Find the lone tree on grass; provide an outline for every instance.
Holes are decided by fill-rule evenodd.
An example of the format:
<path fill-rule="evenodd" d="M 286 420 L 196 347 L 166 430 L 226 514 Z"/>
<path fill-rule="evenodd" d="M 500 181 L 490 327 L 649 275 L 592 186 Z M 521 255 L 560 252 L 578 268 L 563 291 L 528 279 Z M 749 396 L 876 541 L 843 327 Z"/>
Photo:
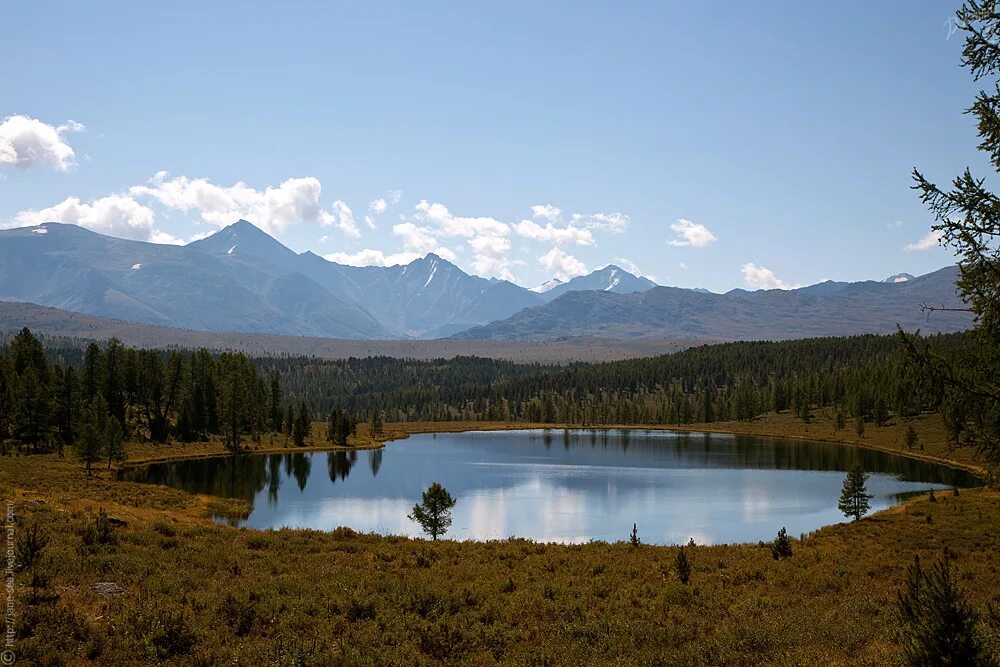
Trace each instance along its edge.
<path fill-rule="evenodd" d="M 383 433 L 383 421 L 382 416 L 378 408 L 374 408 L 371 415 L 371 432 L 373 437 L 380 437 Z"/>
<path fill-rule="evenodd" d="M 423 531 L 435 540 L 441 535 L 445 534 L 452 523 L 451 510 L 455 505 L 457 501 L 441 484 L 435 482 L 422 494 L 422 502 L 414 506 L 412 511 L 408 518 L 419 523 Z"/>
<path fill-rule="evenodd" d="M 919 555 L 909 569 L 906 588 L 898 594 L 898 606 L 903 633 L 904 664 L 916 667 L 947 665 L 977 667 L 992 664 L 977 632 L 978 616 L 968 603 L 954 576 L 947 555 L 927 573 L 921 567 Z"/>
<path fill-rule="evenodd" d="M 873 496 L 867 493 L 866 484 L 869 477 L 860 464 L 855 464 L 847 474 L 844 480 L 841 494 L 838 504 L 838 508 L 847 517 L 852 517 L 856 522 L 870 510 L 869 502 Z"/>
<path fill-rule="evenodd" d="M 638 535 L 637 528 L 637 523 L 633 523 L 633 528 L 630 534 L 630 544 L 634 547 L 640 547 L 641 541 Z"/>
<path fill-rule="evenodd" d="M 785 526 L 778 531 L 776 538 L 771 545 L 772 556 L 776 560 L 780 560 L 784 558 L 789 558 L 793 556 L 791 541 L 787 536 L 787 532 Z"/>
<path fill-rule="evenodd" d="M 687 585 L 689 582 L 691 570 L 691 566 L 686 554 L 685 547 L 681 546 L 677 554 L 675 562 L 675 567 L 678 579 L 681 583 Z"/>

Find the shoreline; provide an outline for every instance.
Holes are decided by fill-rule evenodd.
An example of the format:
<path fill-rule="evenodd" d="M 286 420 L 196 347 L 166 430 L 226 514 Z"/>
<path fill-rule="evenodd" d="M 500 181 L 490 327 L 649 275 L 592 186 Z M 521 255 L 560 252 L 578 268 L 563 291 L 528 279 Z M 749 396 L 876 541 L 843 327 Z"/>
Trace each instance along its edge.
<path fill-rule="evenodd" d="M 731 422 L 674 425 L 608 424 L 597 426 L 585 426 L 574 424 L 457 421 L 453 422 L 397 422 L 386 424 L 381 438 L 372 437 L 366 425 L 359 429 L 358 442 L 352 445 L 314 444 L 298 447 L 287 444 L 287 438 L 279 445 L 273 443 L 246 448 L 238 454 L 282 454 L 298 452 L 363 451 L 383 448 L 389 443 L 407 438 L 414 435 L 523 430 L 578 431 L 608 431 L 615 430 L 726 434 L 736 436 L 757 436 L 806 442 L 813 441 L 862 448 L 956 469 L 976 475 L 985 487 L 989 485 L 989 473 L 981 466 L 971 461 L 962 461 L 922 451 L 899 449 L 873 442 L 828 437 L 818 433 L 805 434 L 782 432 L 757 421 L 747 423 Z M 167 445 L 133 444 L 127 461 L 113 467 L 118 470 L 174 461 L 221 457 L 231 455 L 217 440 L 206 443 L 184 443 Z M 178 448 L 166 453 L 162 448 Z M 318 421 L 313 424 L 313 434 L 317 429 Z"/>

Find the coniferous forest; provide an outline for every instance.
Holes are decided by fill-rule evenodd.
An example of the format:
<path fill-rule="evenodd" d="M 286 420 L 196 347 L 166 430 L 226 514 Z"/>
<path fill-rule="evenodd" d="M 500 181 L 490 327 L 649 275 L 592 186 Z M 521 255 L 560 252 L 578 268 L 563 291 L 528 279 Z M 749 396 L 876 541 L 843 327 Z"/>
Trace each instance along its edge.
<path fill-rule="evenodd" d="M 865 336 L 777 342 L 745 342 L 703 346 L 664 356 L 594 364 L 545 366 L 471 357 L 424 361 L 379 357 L 339 360 L 292 357 L 247 358 L 244 354 L 131 349 L 113 339 L 104 345 L 60 339 L 45 343 L 25 329 L 4 343 L 0 360 L 0 440 L 29 453 L 75 445 L 96 424 L 103 434 L 111 421 L 125 438 L 143 442 L 196 441 L 220 435 L 232 450 L 266 432 L 295 432 L 297 422 L 332 419 L 342 411 L 346 420 L 368 420 L 375 410 L 385 422 L 430 421 L 491 421 L 584 425 L 663 425 L 750 420 L 765 413 L 790 411 L 806 422 L 817 408 L 831 409 L 839 421 L 863 419 L 881 426 L 894 417 L 909 417 L 935 408 L 954 416 L 952 433 L 957 439 L 964 416 L 956 407 L 942 404 L 940 391 L 913 367 L 898 336 Z M 941 354 L 960 354 L 970 339 L 966 334 L 950 334 L 925 340 Z"/>

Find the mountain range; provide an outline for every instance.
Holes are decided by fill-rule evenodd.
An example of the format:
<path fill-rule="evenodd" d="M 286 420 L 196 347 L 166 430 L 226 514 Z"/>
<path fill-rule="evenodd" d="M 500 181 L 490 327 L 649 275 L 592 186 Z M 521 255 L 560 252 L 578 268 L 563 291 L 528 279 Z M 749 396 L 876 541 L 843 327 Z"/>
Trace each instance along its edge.
<path fill-rule="evenodd" d="M 200 330 L 247 332 L 356 339 L 443 337 L 479 325 L 499 320 L 577 289 L 603 289 L 622 293 L 654 285 L 614 266 L 571 280 L 542 295 L 505 281 L 470 275 L 434 253 L 405 265 L 386 267 L 356 267 L 333 263 L 311 252 L 296 253 L 243 219 L 206 238 L 181 247 L 106 237 L 78 226 L 55 223 L 0 231 L 0 300 L 29 302 L 69 311 L 143 323 Z"/>
<path fill-rule="evenodd" d="M 0 231 L 0 300 L 33 303 L 67 311 L 146 324 L 214 332 L 243 332 L 348 339 L 428 338 L 555 340 L 573 337 L 702 339 L 781 338 L 893 331 L 896 324 L 928 331 L 955 331 L 969 327 L 972 318 L 965 313 L 936 313 L 930 319 L 920 311 L 922 302 L 957 306 L 954 283 L 957 269 L 953 266 L 919 278 L 900 273 L 881 282 L 825 282 L 794 290 L 749 291 L 736 289 L 724 294 L 662 286 L 612 265 L 565 282 L 555 279 L 531 290 L 506 281 L 470 275 L 435 253 L 394 267 L 354 267 L 331 262 L 311 252 L 296 253 L 243 219 L 203 239 L 180 247 L 108 237 L 74 225 L 52 223 Z"/>
<path fill-rule="evenodd" d="M 454 337 L 465 339 L 556 340 L 566 337 L 604 336 L 618 338 L 698 338 L 718 340 L 779 339 L 895 332 L 897 325 L 907 330 L 919 329 L 925 333 L 954 332 L 971 327 L 972 313 L 946 311 L 928 312 L 923 306 L 963 307 L 956 293 L 957 267 L 951 266 L 920 277 L 897 281 L 826 282 L 793 290 L 733 290 L 725 294 L 658 286 L 638 293 L 618 294 L 599 291 L 570 292 L 542 306 L 530 307 L 504 320 L 465 330 Z"/>

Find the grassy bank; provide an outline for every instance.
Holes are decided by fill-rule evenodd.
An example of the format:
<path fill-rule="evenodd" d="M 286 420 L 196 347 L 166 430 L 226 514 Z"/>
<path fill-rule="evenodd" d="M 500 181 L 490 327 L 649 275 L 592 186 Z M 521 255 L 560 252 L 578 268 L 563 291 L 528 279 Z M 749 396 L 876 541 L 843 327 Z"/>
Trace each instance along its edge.
<path fill-rule="evenodd" d="M 769 549 L 754 545 L 698 546 L 688 550 L 693 570 L 690 585 L 680 584 L 673 569 L 677 548 L 619 544 L 543 545 L 522 541 L 469 543 L 358 535 L 350 531 L 257 531 L 219 526 L 207 518 L 214 512 L 239 511 L 236 503 L 153 486 L 114 481 L 110 472 L 88 480 L 77 463 L 52 456 L 0 458 L 0 495 L 14 499 L 19 532 L 37 523 L 51 538 L 36 570 L 45 581 L 33 591 L 28 572 L 17 575 L 17 653 L 23 664 L 307 664 L 311 665 L 516 664 L 540 665 L 601 664 L 888 664 L 897 657 L 895 595 L 915 554 L 930 562 L 951 549 L 961 581 L 977 608 L 984 609 L 1000 585 L 1000 492 L 981 490 L 939 495 L 935 504 L 923 496 L 854 524 L 832 525 L 793 545 L 794 557 L 775 562 Z M 843 440 L 819 416 L 809 426 L 778 414 L 741 427 L 763 434 Z M 383 438 L 373 439 L 364 427 L 355 444 L 366 448 L 410 433 L 510 427 L 504 424 L 389 424 Z M 222 453 L 220 442 L 180 447 L 128 446 L 132 461 Z M 948 451 L 931 417 L 916 423 L 923 449 L 911 454 L 971 464 L 965 455 Z M 903 450 L 898 426 L 868 429 L 864 444 Z M 108 539 L 90 529 L 102 507 L 117 522 Z M 297 451 L 276 435 L 255 445 L 259 451 Z M 120 594 L 101 595 L 90 587 L 102 581 L 120 585 Z M 992 627 L 991 648 L 1000 659 L 1000 628 Z M 322 445 L 317 424 L 311 443 Z"/>

